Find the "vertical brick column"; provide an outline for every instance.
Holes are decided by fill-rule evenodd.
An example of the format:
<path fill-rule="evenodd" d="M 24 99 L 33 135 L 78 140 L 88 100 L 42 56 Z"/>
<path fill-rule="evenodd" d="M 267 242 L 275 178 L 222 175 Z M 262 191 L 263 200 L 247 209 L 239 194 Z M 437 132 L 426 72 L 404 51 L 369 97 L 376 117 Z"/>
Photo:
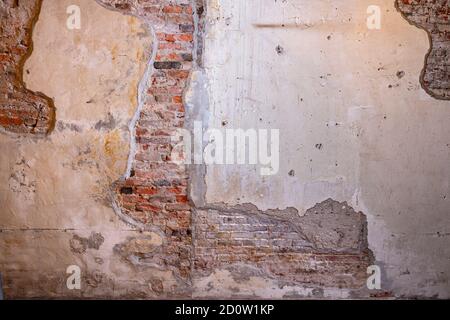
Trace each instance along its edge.
<path fill-rule="evenodd" d="M 185 114 L 183 96 L 193 64 L 194 38 L 195 26 L 191 1 L 182 0 L 174 1 L 156 1 L 152 0 L 128 1 L 101 0 L 101 4 L 141 17 L 151 23 L 154 29 L 157 43 L 156 52 L 148 92 L 136 126 L 136 153 L 129 178 L 124 181 L 119 181 L 114 187 L 121 213 L 141 225 L 158 231 L 164 235 L 164 244 L 154 260 L 162 269 L 170 269 L 179 277 L 185 280 L 190 279 L 192 238 L 191 233 L 191 211 L 187 194 L 188 175 L 184 164 L 180 165 L 173 163 L 170 155 L 175 145 L 171 137 L 176 130 L 184 126 Z"/>

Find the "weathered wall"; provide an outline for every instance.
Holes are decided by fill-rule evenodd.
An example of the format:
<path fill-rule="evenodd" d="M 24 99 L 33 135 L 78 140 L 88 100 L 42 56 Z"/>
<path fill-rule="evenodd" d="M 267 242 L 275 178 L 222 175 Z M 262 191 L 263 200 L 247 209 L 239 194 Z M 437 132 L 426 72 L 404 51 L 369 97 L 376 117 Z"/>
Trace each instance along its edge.
<path fill-rule="evenodd" d="M 370 248 L 384 273 L 384 288 L 398 294 L 449 297 L 448 230 L 450 226 L 448 197 L 449 189 L 449 103 L 432 98 L 421 87 L 420 76 L 430 44 L 427 33 L 408 24 L 391 1 L 378 1 L 382 11 L 381 30 L 369 30 L 366 25 L 368 1 L 302 1 L 268 2 L 256 1 L 234 2 L 211 1 L 209 14 L 213 20 L 206 39 L 205 66 L 208 82 L 209 128 L 280 128 L 280 169 L 277 175 L 262 177 L 256 167 L 248 166 L 208 166 L 206 170 L 205 203 L 253 204 L 261 210 L 295 208 L 301 216 L 310 208 L 328 198 L 347 202 L 367 216 Z M 448 54 L 440 59 L 428 59 L 425 76 L 428 84 L 443 94 L 448 93 L 444 79 L 448 79 Z M 423 1 L 408 8 L 421 12 L 423 19 L 434 20 L 438 11 L 441 32 L 444 37 L 449 20 L 438 8 L 448 9 L 444 1 Z M 441 53 L 449 49 L 446 43 L 440 42 Z M 430 10 L 430 3 L 437 4 Z"/>
<path fill-rule="evenodd" d="M 434 1 L 420 0 L 397 0 L 396 4 L 399 10 L 410 23 L 423 29 L 428 33 L 430 40 L 430 48 L 425 59 L 425 66 L 421 75 L 421 82 L 424 89 L 433 96 L 439 99 L 450 100 L 450 54 L 449 50 L 450 36 L 449 18 L 450 10 L 450 2 L 447 0 Z"/>
<path fill-rule="evenodd" d="M 2 42 L 0 62 L 6 72 L 0 78 L 4 101 L 0 105 L 0 125 L 9 132 L 1 135 L 0 176 L 0 271 L 5 279 L 6 297 L 120 297 L 141 298 L 214 297 L 335 298 L 387 296 L 450 297 L 449 207 L 450 113 L 448 98 L 448 1 L 378 1 L 382 11 L 382 30 L 368 30 L 366 24 L 368 0 L 317 1 L 123 0 L 44 0 L 39 16 L 39 1 L 27 0 L 17 7 L 15 1 L 3 1 L 0 7 L 9 24 L 2 24 L 2 39 L 15 33 L 17 41 Z M 181 126 L 193 130 L 194 121 L 202 121 L 205 128 L 280 128 L 280 172 L 263 178 L 255 166 L 188 166 L 172 163 L 173 133 Z M 383 270 L 382 292 L 366 290 L 366 268 L 375 263 Z M 79 264 L 83 273 L 82 291 L 71 291 L 66 288 L 66 267 Z M 79 5 L 82 15 L 80 31 L 66 29 L 67 6 Z M 33 101 L 11 106 L 14 91 L 47 101 L 40 109 Z M 34 48 L 31 57 L 31 25 L 39 17 L 32 34 Z M 42 117 L 22 111 L 45 110 Z M 405 18 L 421 26 L 431 34 L 412 26 Z M 16 53 L 14 44 L 26 38 Z"/>
<path fill-rule="evenodd" d="M 134 132 L 136 145 L 133 151 L 131 162 L 124 179 L 115 183 L 115 206 L 120 215 L 131 224 L 139 228 L 155 230 L 164 238 L 163 245 L 144 255 L 130 251 L 121 253 L 130 261 L 134 260 L 138 267 L 153 267 L 171 271 L 184 287 L 189 287 L 191 263 L 191 215 L 187 194 L 188 177 L 184 166 L 169 162 L 174 143 L 171 138 L 175 129 L 184 127 L 184 114 L 183 95 L 193 63 L 194 49 L 194 21 L 193 10 L 190 1 L 128 1 L 126 5 L 120 4 L 124 1 L 111 1 L 101 0 L 101 4 L 127 14 L 133 14 L 149 22 L 154 31 L 155 39 L 152 58 L 150 62 L 151 71 L 146 80 L 148 90 L 143 92 L 142 105 L 137 116 Z"/>
<path fill-rule="evenodd" d="M 40 16 L 33 33 L 34 52 L 25 64 L 24 81 L 30 89 L 44 92 L 55 101 L 57 122 L 54 131 L 44 140 L 19 136 L 2 135 L 1 182 L 1 269 L 5 279 L 6 293 L 9 297 L 55 296 L 70 295 L 90 297 L 99 296 L 157 296 L 160 276 L 167 280 L 166 291 L 170 294 L 172 282 L 174 287 L 178 281 L 167 270 L 139 270 L 118 254 L 113 254 L 121 243 L 137 241 L 133 249 L 142 252 L 160 247 L 163 239 L 157 233 L 133 228 L 122 222 L 112 207 L 112 185 L 124 175 L 127 169 L 131 138 L 128 127 L 140 104 L 138 97 L 139 83 L 146 73 L 152 50 L 152 36 L 148 25 L 142 20 L 105 9 L 91 0 L 68 1 L 51 1 L 44 1 Z M 65 285 L 65 271 L 68 265 L 80 265 L 87 282 L 82 293 L 68 291 Z M 82 14 L 80 30 L 68 30 L 66 8 L 71 4 L 79 5 Z M 152 289 L 151 283 L 155 283 L 156 291 Z"/>
<path fill-rule="evenodd" d="M 308 210 L 301 218 L 295 210 L 282 212 L 270 211 L 262 212 L 252 205 L 245 205 L 232 208 L 219 205 L 213 209 L 196 210 L 194 241 L 195 254 L 194 258 L 195 296 L 205 297 L 242 296 L 256 296 L 277 298 L 288 297 L 292 298 L 305 297 L 336 297 L 367 296 L 361 292 L 367 277 L 366 270 L 373 262 L 373 257 L 367 246 L 367 222 L 363 213 L 357 213 L 346 203 L 340 203 L 329 199 Z"/>

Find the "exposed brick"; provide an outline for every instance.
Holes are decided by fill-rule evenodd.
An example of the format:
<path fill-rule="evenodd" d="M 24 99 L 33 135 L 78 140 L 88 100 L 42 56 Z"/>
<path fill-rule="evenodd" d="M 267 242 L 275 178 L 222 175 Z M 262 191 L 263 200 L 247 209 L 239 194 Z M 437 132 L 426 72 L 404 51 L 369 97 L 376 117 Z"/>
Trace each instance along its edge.
<path fill-rule="evenodd" d="M 191 3 L 183 0 L 174 1 L 164 0 L 160 1 L 150 0 L 99 0 L 103 5 L 119 9 L 124 13 L 141 17 L 157 25 L 156 35 L 159 42 L 154 65 L 155 69 L 149 81 L 148 98 L 143 108 L 136 129 L 137 152 L 133 164 L 134 176 L 128 180 L 115 182 L 116 200 L 122 212 L 137 223 L 161 230 L 160 234 L 165 235 L 164 245 L 153 252 L 144 255 L 132 252 L 132 247 L 126 245 L 118 247 L 116 251 L 134 263 L 144 267 L 148 264 L 158 265 L 160 269 L 168 269 L 175 273 L 176 278 L 185 279 L 179 283 L 180 288 L 185 287 L 191 275 L 192 245 L 191 218 L 191 208 L 188 203 L 187 188 L 187 173 L 184 165 L 170 163 L 170 155 L 174 145 L 171 136 L 176 129 L 184 126 L 184 109 L 182 95 L 187 85 L 187 80 L 192 67 L 194 29 Z M 159 279 L 163 285 L 158 287 L 159 294 L 163 294 L 165 289 L 164 279 Z"/>
<path fill-rule="evenodd" d="M 40 93 L 36 93 L 26 89 L 22 79 L 22 68 L 24 61 L 31 50 L 32 42 L 31 33 L 40 10 L 42 1 L 40 0 L 28 0 L 22 1 L 18 5 L 16 1 L 8 0 L 0 1 L 0 122 L 0 126 L 9 132 L 43 135 L 48 133 L 53 129 L 55 120 L 55 110 L 53 102 L 50 98 Z"/>
<path fill-rule="evenodd" d="M 179 5 L 168 5 L 163 7 L 163 12 L 166 13 L 182 13 L 183 11 L 183 7 Z"/>
<path fill-rule="evenodd" d="M 450 0 L 396 0 L 397 7 L 406 19 L 411 23 L 427 31 L 431 39 L 431 48 L 429 53 L 426 58 L 424 69 L 421 76 L 421 83 L 424 89 L 435 98 L 449 100 L 450 98 L 450 22 L 449 18 L 450 10 Z"/>

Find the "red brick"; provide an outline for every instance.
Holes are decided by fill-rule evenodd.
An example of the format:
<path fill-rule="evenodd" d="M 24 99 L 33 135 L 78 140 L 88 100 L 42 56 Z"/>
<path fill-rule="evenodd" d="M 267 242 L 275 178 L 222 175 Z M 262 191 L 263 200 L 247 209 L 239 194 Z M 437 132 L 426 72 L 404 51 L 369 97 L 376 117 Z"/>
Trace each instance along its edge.
<path fill-rule="evenodd" d="M 178 5 L 168 5 L 163 8 L 163 12 L 166 13 L 182 13 L 183 11 L 183 7 Z"/>

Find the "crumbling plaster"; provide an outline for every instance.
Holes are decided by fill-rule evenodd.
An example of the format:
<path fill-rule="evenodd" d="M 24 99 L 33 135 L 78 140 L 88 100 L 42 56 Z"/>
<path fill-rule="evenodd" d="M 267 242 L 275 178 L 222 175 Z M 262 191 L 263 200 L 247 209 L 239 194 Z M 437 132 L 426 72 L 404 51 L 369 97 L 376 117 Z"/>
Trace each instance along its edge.
<path fill-rule="evenodd" d="M 34 92 L 26 87 L 23 81 L 23 65 L 32 52 L 33 44 L 31 37 L 31 32 L 39 15 L 42 1 L 24 1 L 20 3 L 12 0 L 4 0 L 0 5 L 0 28 L 1 32 L 0 55 L 0 81 L 0 131 L 7 132 L 38 135 L 42 136 L 49 133 L 53 129 L 55 120 L 55 107 L 52 99 L 39 92 Z"/>
<path fill-rule="evenodd" d="M 377 4 L 382 8 L 382 25 L 380 30 L 369 30 L 366 25 L 368 1 L 290 1 L 269 3 L 257 1 L 234 2 L 208 1 L 209 24 L 206 33 L 204 63 L 208 85 L 207 95 L 209 102 L 207 127 L 222 128 L 224 123 L 230 128 L 279 128 L 281 132 L 281 164 L 279 174 L 267 177 L 259 176 L 257 168 L 241 166 L 207 166 L 204 186 L 205 198 L 198 203 L 226 203 L 232 206 L 250 202 L 262 210 L 295 207 L 301 216 L 307 209 L 329 197 L 348 203 L 368 216 L 369 245 L 383 271 L 384 288 L 400 296 L 423 296 L 448 297 L 449 269 L 448 233 L 449 223 L 449 125 L 450 113 L 448 102 L 434 99 L 421 88 L 420 77 L 430 44 L 427 33 L 410 25 L 397 10 L 393 1 L 381 1 Z"/>
<path fill-rule="evenodd" d="M 191 128 L 193 120 L 204 120 L 204 127 L 281 128 L 281 165 L 278 175 L 262 178 L 253 167 L 189 167 L 194 235 L 198 217 L 205 213 L 208 218 L 216 212 L 233 215 L 237 212 L 271 220 L 285 214 L 290 222 L 306 216 L 308 209 L 330 197 L 363 212 L 368 221 L 368 245 L 377 260 L 365 262 L 379 264 L 383 270 L 383 289 L 397 296 L 424 296 L 449 297 L 448 227 L 449 155 L 448 102 L 434 100 L 422 90 L 419 81 L 429 43 L 425 32 L 411 27 L 396 10 L 393 1 L 381 1 L 384 27 L 376 31 L 367 30 L 365 23 L 368 1 L 291 1 L 263 3 L 259 1 L 234 2 L 209 0 L 205 6 L 205 43 L 193 51 L 203 53 L 191 74 L 189 88 L 184 97 L 188 109 L 186 127 Z M 116 296 L 141 297 L 322 297 L 346 298 L 359 295 L 352 289 L 332 285 L 320 288 L 282 281 L 254 269 L 237 264 L 197 273 L 182 287 L 172 270 L 158 270 L 155 254 L 164 242 L 164 235 L 123 224 L 120 208 L 113 211 L 109 194 L 111 184 L 127 174 L 133 154 L 129 126 L 139 104 L 136 89 L 150 58 L 151 38 L 140 20 L 104 10 L 95 3 L 79 0 L 99 26 L 90 25 L 82 39 L 92 39 L 93 49 L 83 50 L 84 42 L 75 36 L 64 34 L 54 39 L 47 37 L 59 23 L 55 10 L 64 11 L 69 3 L 46 1 L 35 31 L 36 52 L 27 63 L 30 72 L 25 81 L 31 90 L 40 90 L 53 97 L 57 106 L 57 130 L 45 140 L 1 136 L 2 145 L 15 152 L 1 158 L 3 180 L 2 200 L 6 213 L 2 213 L 1 249 L 10 260 L 0 262 L 12 275 L 7 281 L 7 294 L 18 297 L 71 295 L 64 288 L 64 265 L 79 264 L 89 271 L 85 276 L 88 286 L 80 295 L 84 297 Z M 53 286 L 50 293 L 48 285 L 27 290 L 22 288 L 45 279 Z M 83 68 L 66 70 L 76 59 L 64 56 L 73 51 Z M 24 271 L 19 267 L 41 259 L 41 254 L 50 258 Z M 95 83 L 102 65 L 108 81 Z M 109 44 L 118 42 L 117 61 Z M 65 81 L 47 82 L 49 75 Z M 358 276 L 358 285 L 364 284 L 363 271 Z M 99 49 L 96 36 L 105 39 Z M 31 241 L 40 244 L 39 250 L 30 246 Z M 46 60 L 62 62 L 50 67 Z M 95 77 L 88 72 L 95 67 Z M 260 25 L 276 25 L 269 29 Z M 106 63 L 116 61 L 113 68 Z M 197 20 L 197 29 L 204 22 Z M 97 52 L 93 59 L 87 54 Z"/>
<path fill-rule="evenodd" d="M 39 138 L 5 135 L 1 137 L 2 150 L 9 150 L 1 156 L 1 223 L 0 244 L 2 255 L 0 265 L 3 272 L 6 294 L 10 297 L 46 297 L 77 296 L 90 297 L 157 296 L 149 284 L 154 277 L 161 276 L 172 282 L 170 272 L 155 270 L 135 270 L 112 254 L 116 245 L 130 238 L 146 236 L 148 242 L 157 244 L 158 235 L 130 227 L 117 216 L 111 205 L 111 185 L 125 174 L 130 150 L 129 125 L 138 105 L 138 84 L 144 73 L 151 55 L 152 38 L 148 27 L 139 19 L 108 10 L 89 0 L 73 1 L 44 1 L 40 16 L 33 33 L 34 52 L 25 64 L 24 80 L 28 88 L 44 92 L 55 100 L 57 121 L 54 132 L 45 138 Z M 80 292 L 67 290 L 65 286 L 66 268 L 70 265 L 79 265 L 88 284 Z M 67 7 L 75 4 L 81 8 L 81 30 L 70 30 L 66 27 Z M 89 240 L 92 233 L 100 235 L 103 240 L 96 245 L 83 247 L 83 243 Z"/>
<path fill-rule="evenodd" d="M 450 42 L 449 14 L 450 14 L 450 0 L 431 1 L 425 0 L 396 0 L 396 5 L 398 10 L 404 17 L 409 22 L 413 25 L 426 31 L 429 37 L 430 46 L 425 58 L 425 64 L 420 77 L 421 84 L 424 90 L 437 99 L 450 100 L 450 78 L 449 71 L 450 53 L 448 49 Z"/>

